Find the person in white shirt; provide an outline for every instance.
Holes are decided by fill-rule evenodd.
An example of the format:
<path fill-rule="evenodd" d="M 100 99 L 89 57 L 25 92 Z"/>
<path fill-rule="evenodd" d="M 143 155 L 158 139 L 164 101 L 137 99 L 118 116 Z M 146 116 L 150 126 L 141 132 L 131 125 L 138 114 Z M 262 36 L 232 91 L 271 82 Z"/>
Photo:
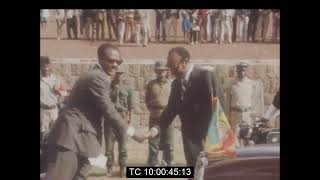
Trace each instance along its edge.
<path fill-rule="evenodd" d="M 272 104 L 270 105 L 263 115 L 261 119 L 261 121 L 266 122 L 270 121 L 272 119 L 279 113 L 280 109 L 280 89 L 279 89 L 273 100 Z"/>
<path fill-rule="evenodd" d="M 40 16 L 41 30 L 42 28 L 45 32 L 47 28 L 47 25 L 49 17 L 50 13 L 49 15 L 49 10 L 47 9 L 41 9 L 40 12 Z"/>
<path fill-rule="evenodd" d="M 49 133 L 54 124 L 58 117 L 58 112 L 59 100 L 65 96 L 66 96 L 66 89 L 64 89 L 63 85 L 60 79 L 55 76 L 52 72 L 52 68 L 48 57 L 42 57 L 44 56 L 40 57 L 40 69 L 41 73 L 40 80 L 40 121 L 41 126 L 40 131 L 43 140 Z"/>
<path fill-rule="evenodd" d="M 251 116 L 252 112 L 253 113 L 254 81 L 248 78 L 247 76 L 247 72 L 248 64 L 242 63 L 241 63 L 237 65 L 237 74 L 238 76 L 237 81 L 235 81 L 231 88 L 229 102 L 230 100 L 230 108 L 229 121 L 232 129 L 235 133 L 236 134 L 238 139 L 237 138 L 238 144 L 239 142 L 241 146 L 247 145 L 246 144 L 245 140 L 240 137 L 240 128 L 242 124 L 253 125 L 253 120 Z"/>
<path fill-rule="evenodd" d="M 220 34 L 219 43 L 224 43 L 225 40 L 224 39 L 225 34 L 227 34 L 227 43 L 232 43 L 232 19 L 234 15 L 235 11 L 234 9 L 225 9 L 227 10 L 222 10 L 221 26 L 221 30 Z"/>
<path fill-rule="evenodd" d="M 140 9 L 139 8 L 135 14 L 135 18 L 136 32 L 136 43 L 139 47 L 141 45 L 140 43 L 141 37 L 140 37 L 142 34 L 143 44 L 142 42 L 143 47 L 146 47 L 148 42 L 148 28 L 149 14 L 148 10 Z"/>

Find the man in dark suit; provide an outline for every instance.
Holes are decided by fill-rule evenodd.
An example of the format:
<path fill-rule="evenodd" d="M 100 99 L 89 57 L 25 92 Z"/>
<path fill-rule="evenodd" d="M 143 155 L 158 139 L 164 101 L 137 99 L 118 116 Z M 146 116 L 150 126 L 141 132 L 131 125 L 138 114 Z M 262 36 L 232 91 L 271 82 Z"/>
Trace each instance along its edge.
<path fill-rule="evenodd" d="M 275 95 L 272 103 L 265 112 L 261 119 L 262 122 L 267 122 L 271 120 L 269 119 L 272 119 L 277 113 L 279 109 L 280 111 L 280 89 L 279 89 L 276 95 Z"/>
<path fill-rule="evenodd" d="M 222 102 L 223 101 L 223 97 L 216 80 L 213 71 L 201 67 L 197 67 L 190 63 L 190 54 L 184 47 L 177 47 L 170 50 L 167 59 L 167 65 L 170 69 L 171 73 L 177 78 L 172 83 L 170 96 L 167 108 L 164 111 L 161 116 L 160 127 L 152 127 L 149 133 L 152 138 L 160 131 L 160 149 L 168 148 L 168 142 L 165 142 L 165 132 L 174 119 L 176 115 L 179 115 L 181 122 L 181 127 L 183 143 L 186 161 L 188 166 L 195 166 L 199 152 L 203 150 L 203 141 L 206 136 L 209 123 L 212 113 L 212 109 L 215 103 L 212 103 L 212 96 L 218 96 Z"/>
<path fill-rule="evenodd" d="M 46 180 L 76 180 L 85 179 L 90 169 L 88 158 L 92 157 L 96 157 L 100 154 L 102 139 L 102 121 L 114 127 L 115 131 L 119 136 L 123 136 L 127 134 L 137 141 L 142 142 L 146 137 L 136 134 L 133 127 L 129 127 L 127 123 L 116 110 L 110 99 L 110 90 L 111 76 L 114 76 L 118 65 L 122 63 L 119 50 L 116 46 L 105 43 L 98 48 L 98 58 L 99 64 L 95 66 L 93 70 L 81 76 L 72 89 L 67 106 L 61 112 L 60 116 L 52 130 L 48 140 L 49 150 L 48 166 Z"/>

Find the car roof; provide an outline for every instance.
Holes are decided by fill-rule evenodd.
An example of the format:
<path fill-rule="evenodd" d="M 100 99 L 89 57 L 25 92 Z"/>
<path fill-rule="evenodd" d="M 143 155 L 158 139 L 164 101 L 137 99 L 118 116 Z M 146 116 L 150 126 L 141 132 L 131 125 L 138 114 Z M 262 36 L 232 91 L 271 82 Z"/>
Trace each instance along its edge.
<path fill-rule="evenodd" d="M 237 149 L 236 152 L 238 158 L 245 157 L 254 157 L 271 156 L 280 156 L 280 148 L 279 144 L 262 144 L 264 145 L 259 145 L 244 147 Z"/>

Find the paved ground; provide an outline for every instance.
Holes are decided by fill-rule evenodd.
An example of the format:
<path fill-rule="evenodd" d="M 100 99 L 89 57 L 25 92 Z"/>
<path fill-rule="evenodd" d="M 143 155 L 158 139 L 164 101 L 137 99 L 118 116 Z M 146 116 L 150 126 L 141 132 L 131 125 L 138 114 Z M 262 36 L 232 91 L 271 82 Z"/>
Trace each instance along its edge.
<path fill-rule="evenodd" d="M 141 144 L 136 142 L 129 138 L 128 147 L 128 156 L 127 165 L 130 166 L 145 166 L 147 161 L 148 155 L 148 142 L 146 141 L 142 143 Z M 110 179 L 117 180 L 122 178 L 119 178 L 119 169 L 117 163 L 117 158 L 118 154 L 116 150 L 115 152 L 116 162 L 114 169 L 113 178 L 106 178 L 106 171 L 103 169 L 97 168 L 93 168 L 90 174 L 90 176 L 88 180 L 101 180 Z M 183 152 L 181 136 L 181 131 L 177 129 L 176 128 L 175 135 L 175 156 L 174 161 L 175 165 L 185 165 L 184 152 Z M 147 131 L 147 128 L 142 128 L 138 130 L 143 132 Z M 160 153 L 159 157 L 159 161 L 161 160 L 162 154 Z M 117 144 L 114 149 L 117 150 Z"/>

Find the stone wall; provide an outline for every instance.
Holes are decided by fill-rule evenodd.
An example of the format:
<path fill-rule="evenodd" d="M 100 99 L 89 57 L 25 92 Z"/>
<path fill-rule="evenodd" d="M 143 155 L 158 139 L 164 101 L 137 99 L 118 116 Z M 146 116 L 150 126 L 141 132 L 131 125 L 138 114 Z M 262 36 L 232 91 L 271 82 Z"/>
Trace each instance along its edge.
<path fill-rule="evenodd" d="M 197 65 L 203 65 L 213 67 L 217 75 L 218 79 L 223 86 L 225 88 L 235 76 L 235 64 L 242 62 L 246 62 L 250 64 L 249 75 L 253 80 L 260 80 L 263 82 L 264 96 L 264 101 L 265 105 L 270 105 L 274 96 L 278 89 L 280 84 L 280 64 L 278 59 L 273 60 L 192 60 Z M 144 92 L 146 85 L 150 80 L 155 78 L 153 67 L 155 60 L 126 60 L 127 62 L 122 65 L 126 72 L 125 83 L 133 87 L 134 103 L 135 101 L 133 120 L 134 125 L 139 126 L 148 124 L 148 111 L 144 102 Z M 71 87 L 75 81 L 76 81 L 80 74 L 87 71 L 94 66 L 97 61 L 94 59 L 54 59 L 52 60 L 54 72 L 64 78 L 64 79 Z M 179 121 L 175 121 L 177 126 L 179 126 Z"/>

